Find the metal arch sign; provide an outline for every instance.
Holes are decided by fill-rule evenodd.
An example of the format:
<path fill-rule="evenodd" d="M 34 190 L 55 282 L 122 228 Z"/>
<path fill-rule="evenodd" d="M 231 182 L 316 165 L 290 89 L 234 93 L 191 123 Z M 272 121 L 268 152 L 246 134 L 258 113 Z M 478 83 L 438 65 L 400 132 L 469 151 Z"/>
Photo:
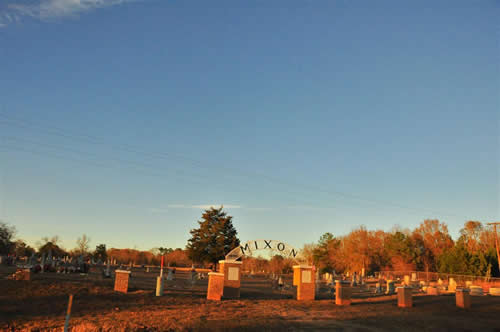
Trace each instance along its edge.
<path fill-rule="evenodd" d="M 296 260 L 299 253 L 299 251 L 293 247 L 284 242 L 276 240 L 251 240 L 240 246 L 233 249 L 226 255 L 225 259 L 229 261 L 235 261 L 244 256 L 252 256 L 253 251 L 260 250 L 269 250 L 286 257 L 291 258 Z"/>

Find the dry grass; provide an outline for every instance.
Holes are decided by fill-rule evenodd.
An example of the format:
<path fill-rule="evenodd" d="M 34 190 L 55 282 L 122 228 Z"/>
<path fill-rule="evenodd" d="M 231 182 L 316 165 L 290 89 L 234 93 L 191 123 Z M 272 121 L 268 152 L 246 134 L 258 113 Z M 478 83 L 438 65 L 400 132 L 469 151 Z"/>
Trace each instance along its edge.
<path fill-rule="evenodd" d="M 306 330 L 349 331 L 500 331 L 500 297 L 474 297 L 472 309 L 465 311 L 455 307 L 455 296 L 415 296 L 414 307 L 406 309 L 398 308 L 394 296 L 386 296 L 354 299 L 353 305 L 346 307 L 337 307 L 332 300 L 320 300 L 308 302 L 298 302 L 290 298 L 289 294 L 282 294 L 271 289 L 268 280 L 245 280 L 241 300 L 214 302 L 205 300 L 206 282 L 191 288 L 178 284 L 168 285 L 165 297 L 155 297 L 152 290 L 134 290 L 128 294 L 113 293 L 112 280 L 89 279 L 82 276 L 59 276 L 47 274 L 36 276 L 32 282 L 5 280 L 0 280 L 0 330 L 62 331 L 68 295 L 75 294 L 70 326 L 72 331 L 298 331 Z"/>

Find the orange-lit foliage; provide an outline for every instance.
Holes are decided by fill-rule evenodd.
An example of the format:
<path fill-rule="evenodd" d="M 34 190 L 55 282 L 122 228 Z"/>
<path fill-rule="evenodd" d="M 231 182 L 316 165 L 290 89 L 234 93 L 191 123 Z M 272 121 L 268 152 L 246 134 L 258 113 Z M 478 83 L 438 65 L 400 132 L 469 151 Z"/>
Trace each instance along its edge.
<path fill-rule="evenodd" d="M 107 251 L 107 258 L 114 260 L 119 264 L 127 264 L 131 263 L 136 265 L 151 264 L 155 265 L 159 262 L 158 258 L 154 256 L 152 252 L 146 251 L 141 251 L 133 249 L 120 249 L 112 248 Z"/>
<path fill-rule="evenodd" d="M 145 251 L 141 251 L 133 249 L 120 249 L 112 248 L 107 251 L 107 257 L 113 260 L 116 259 L 117 263 L 122 264 L 127 264 L 131 263 L 137 265 L 159 265 L 161 261 L 161 255 L 157 252 Z M 165 260 L 164 258 L 165 265 L 169 264 L 172 266 L 180 266 L 184 267 L 193 265 L 192 263 L 188 258 L 185 250 L 180 249 L 176 249 L 165 255 Z"/>
<path fill-rule="evenodd" d="M 454 243 L 450 235 L 449 235 L 447 226 L 445 223 L 441 223 L 436 219 L 425 219 L 414 231 L 412 235 L 415 244 L 419 250 L 419 255 L 426 271 L 432 269 L 436 269 L 437 258 L 445 251 L 453 247 Z"/>
<path fill-rule="evenodd" d="M 255 272 L 269 272 L 270 268 L 269 267 L 269 262 L 267 259 L 260 257 L 244 257 L 242 261 L 242 268 L 244 271 Z"/>
<path fill-rule="evenodd" d="M 184 267 L 191 266 L 193 262 L 189 259 L 186 251 L 178 248 L 171 252 L 165 255 L 165 260 L 166 264 L 170 264 L 170 266 L 175 266 Z"/>
<path fill-rule="evenodd" d="M 484 251 L 493 248 L 495 248 L 496 244 L 495 243 L 495 234 L 493 226 L 488 226 L 483 228 L 480 234 L 479 239 L 479 248 Z"/>
<path fill-rule="evenodd" d="M 481 223 L 477 221 L 467 221 L 464 226 L 464 227 L 460 232 L 462 236 L 462 240 L 463 240 L 466 247 L 469 252 L 477 252 L 480 248 L 480 241 L 481 233 L 483 232 L 483 228 Z"/>
<path fill-rule="evenodd" d="M 448 249 L 452 247 L 454 243 L 450 235 L 449 236 L 447 225 L 443 223 L 436 219 L 427 219 L 420 224 L 418 228 L 415 229 L 414 234 L 418 234 L 423 238 L 425 246 L 431 251 L 434 256 L 438 256 Z"/>
<path fill-rule="evenodd" d="M 420 270 L 445 272 L 452 269 L 466 273 L 478 274 L 499 273 L 496 261 L 492 256 L 495 252 L 495 234 L 492 227 L 484 227 L 481 223 L 473 221 L 466 222 L 462 230 L 460 239 L 455 243 L 449 234 L 447 225 L 435 219 L 426 219 L 412 232 L 395 226 L 389 233 L 381 230 L 369 231 L 362 226 L 341 237 L 335 237 L 330 233 L 324 233 L 316 245 L 307 245 L 304 250 L 318 267 L 323 271 L 334 270 L 338 272 L 361 272 L 363 267 L 367 273 L 384 270 L 390 270 L 411 271 Z M 463 257 L 461 250 L 467 250 Z"/>
<path fill-rule="evenodd" d="M 274 255 L 269 262 L 269 268 L 270 272 L 279 274 L 286 273 L 291 273 L 293 270 L 293 265 L 296 265 L 293 260 L 279 255 Z"/>

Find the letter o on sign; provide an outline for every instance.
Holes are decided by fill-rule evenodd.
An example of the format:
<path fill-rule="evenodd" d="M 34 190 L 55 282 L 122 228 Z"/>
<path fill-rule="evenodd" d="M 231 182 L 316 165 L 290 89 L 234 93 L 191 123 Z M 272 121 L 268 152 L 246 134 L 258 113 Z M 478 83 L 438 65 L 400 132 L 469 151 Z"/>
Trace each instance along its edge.
<path fill-rule="evenodd" d="M 285 245 L 284 244 L 280 242 L 279 244 L 278 242 L 277 248 L 279 251 L 283 251 L 285 249 Z"/>

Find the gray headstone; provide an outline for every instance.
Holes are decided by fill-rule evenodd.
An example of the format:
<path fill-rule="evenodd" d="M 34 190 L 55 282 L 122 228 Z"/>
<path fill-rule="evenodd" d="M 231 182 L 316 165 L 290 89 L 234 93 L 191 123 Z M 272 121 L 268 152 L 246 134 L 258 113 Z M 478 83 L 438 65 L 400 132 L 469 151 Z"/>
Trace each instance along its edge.
<path fill-rule="evenodd" d="M 41 259 L 41 270 L 42 274 L 44 272 L 45 262 L 45 253 L 43 253 Z"/>
<path fill-rule="evenodd" d="M 392 280 L 388 280 L 387 283 L 387 289 L 386 294 L 394 294 L 395 292 L 395 282 Z"/>

